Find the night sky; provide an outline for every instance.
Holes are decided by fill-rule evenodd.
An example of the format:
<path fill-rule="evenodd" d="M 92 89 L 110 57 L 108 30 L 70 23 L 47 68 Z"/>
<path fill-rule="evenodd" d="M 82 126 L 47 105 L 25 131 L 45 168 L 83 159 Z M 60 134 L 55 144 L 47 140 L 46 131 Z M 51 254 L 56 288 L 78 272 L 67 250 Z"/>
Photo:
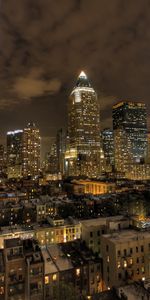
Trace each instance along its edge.
<path fill-rule="evenodd" d="M 58 128 L 66 126 L 67 104 L 67 98 L 74 85 L 76 78 L 82 69 L 86 72 L 93 86 L 98 93 L 100 103 L 102 128 L 111 126 L 111 110 L 112 104 L 119 100 L 125 99 L 140 100 L 146 103 L 150 114 L 149 104 L 150 88 L 150 0 L 145 0 L 1 0 L 0 5 L 0 136 L 3 141 L 7 130 L 22 128 L 30 121 L 34 121 L 40 129 L 44 144 L 46 144 L 50 137 L 54 137 Z"/>

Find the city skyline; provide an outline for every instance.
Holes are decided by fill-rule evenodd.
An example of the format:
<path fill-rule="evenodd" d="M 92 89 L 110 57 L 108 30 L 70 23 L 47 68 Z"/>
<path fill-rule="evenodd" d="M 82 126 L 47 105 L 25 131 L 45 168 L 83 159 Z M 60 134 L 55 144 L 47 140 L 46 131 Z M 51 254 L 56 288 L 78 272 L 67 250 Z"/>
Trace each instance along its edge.
<path fill-rule="evenodd" d="M 124 2 L 113 1 L 109 7 L 102 1 L 95 1 L 95 6 L 89 1 L 66 1 L 66 6 L 56 1 L 55 4 L 38 0 L 31 5 L 31 1 L 22 1 L 18 3 L 14 0 L 1 3 L 1 52 L 0 61 L 1 65 L 0 119 L 1 132 L 0 136 L 1 140 L 7 131 L 24 126 L 28 122 L 33 121 L 39 126 L 44 141 L 55 135 L 57 130 L 65 125 L 66 119 L 66 106 L 68 95 L 73 86 L 74 79 L 83 68 L 93 83 L 94 88 L 98 94 L 101 108 L 101 115 L 103 127 L 111 126 L 111 107 L 118 100 L 125 99 L 141 101 L 148 105 L 149 95 L 149 52 L 149 42 L 148 35 L 149 21 L 148 17 L 149 5 L 147 1 L 138 1 L 134 2 L 128 1 L 128 6 L 124 8 Z M 17 3 L 18 17 L 14 12 Z M 51 12 L 51 18 L 48 17 Z M 88 16 L 90 11 L 90 19 Z"/>
<path fill-rule="evenodd" d="M 150 0 L 92 0 L 0 0 L 0 7 L 0 222 L 0 300 L 125 300 L 150 300 L 150 107 L 149 102 L 150 90 L 149 86 L 150 70 Z"/>

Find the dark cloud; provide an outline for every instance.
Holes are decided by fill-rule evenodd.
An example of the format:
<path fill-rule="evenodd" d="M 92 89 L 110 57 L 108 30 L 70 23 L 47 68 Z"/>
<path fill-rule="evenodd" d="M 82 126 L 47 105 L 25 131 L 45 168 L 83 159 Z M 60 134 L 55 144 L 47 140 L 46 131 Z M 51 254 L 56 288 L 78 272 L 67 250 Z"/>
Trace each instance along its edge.
<path fill-rule="evenodd" d="M 120 99 L 142 100 L 148 105 L 149 101 L 150 55 L 150 4 L 149 0 L 61 0 L 1 0 L 0 16 L 0 125 L 3 133 L 9 128 L 21 127 L 30 120 L 37 122 L 43 136 L 54 136 L 58 127 L 66 125 L 66 107 L 68 95 L 80 70 L 84 69 L 88 74 L 95 88 L 98 92 L 100 100 L 102 127 L 111 125 L 111 108 L 113 103 Z"/>

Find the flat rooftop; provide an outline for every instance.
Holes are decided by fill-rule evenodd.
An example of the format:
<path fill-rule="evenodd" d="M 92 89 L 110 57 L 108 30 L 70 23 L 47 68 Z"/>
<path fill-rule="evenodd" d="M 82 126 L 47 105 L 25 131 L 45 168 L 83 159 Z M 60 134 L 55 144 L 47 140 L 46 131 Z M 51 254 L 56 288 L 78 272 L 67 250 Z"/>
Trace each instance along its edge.
<path fill-rule="evenodd" d="M 150 232 L 146 231 L 145 232 L 141 232 L 134 230 L 124 230 L 110 234 L 105 234 L 104 233 L 103 238 L 109 239 L 112 243 L 116 244 L 118 243 L 122 244 L 126 242 L 135 241 L 146 239 L 150 239 Z"/>
<path fill-rule="evenodd" d="M 63 271 L 71 269 L 73 269 L 73 266 L 71 262 L 61 250 L 61 249 L 57 244 L 55 245 L 49 245 L 47 248 L 50 255 L 58 270 L 59 271 Z"/>
<path fill-rule="evenodd" d="M 107 222 L 116 222 L 121 221 L 128 220 L 128 219 L 121 215 L 120 216 L 118 215 L 119 216 L 103 217 L 97 218 L 85 220 L 80 221 L 82 225 L 83 223 L 83 225 L 88 227 L 95 226 L 99 226 L 106 225 Z"/>

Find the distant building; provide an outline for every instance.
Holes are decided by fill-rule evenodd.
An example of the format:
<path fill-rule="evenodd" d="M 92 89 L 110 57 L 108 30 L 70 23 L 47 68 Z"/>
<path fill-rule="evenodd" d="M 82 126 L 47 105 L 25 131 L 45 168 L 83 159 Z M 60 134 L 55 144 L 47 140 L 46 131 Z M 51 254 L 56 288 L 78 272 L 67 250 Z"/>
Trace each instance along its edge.
<path fill-rule="evenodd" d="M 111 129 L 107 128 L 106 128 L 101 132 L 102 138 L 102 146 L 104 154 L 106 165 L 106 171 L 108 171 L 108 172 L 112 171 L 112 166 L 114 166 L 114 140 L 113 131 Z"/>
<path fill-rule="evenodd" d="M 147 153 L 147 120 L 146 107 L 144 103 L 134 102 L 128 101 L 120 102 L 113 106 L 113 128 L 114 132 L 115 154 L 115 164 L 117 171 L 120 171 L 120 163 L 122 158 L 121 167 L 127 163 L 137 163 L 145 161 Z"/>
<path fill-rule="evenodd" d="M 40 135 L 39 130 L 35 125 L 34 123 L 29 123 L 25 129 L 24 127 L 23 136 L 23 175 L 24 177 L 31 176 L 35 176 L 39 175 L 40 169 L 40 145 L 41 147 L 40 139 Z"/>
<path fill-rule="evenodd" d="M 58 160 L 57 151 L 57 147 L 56 143 L 54 143 L 50 146 L 50 150 L 47 154 L 47 172 L 52 175 L 53 174 L 58 174 Z"/>
<path fill-rule="evenodd" d="M 115 192 L 115 187 L 116 187 L 115 183 L 104 182 L 91 180 L 73 180 L 71 183 L 72 189 L 72 193 L 78 195 L 88 194 L 97 195 L 111 193 Z"/>
<path fill-rule="evenodd" d="M 68 107 L 68 136 L 69 142 L 67 143 L 67 147 L 65 155 L 65 172 L 66 176 L 85 176 L 90 178 L 93 177 L 98 177 L 100 174 L 100 115 L 98 102 L 96 93 L 92 87 L 85 73 L 81 72 L 79 76 L 76 84 L 69 98 Z"/>
<path fill-rule="evenodd" d="M 149 131 L 147 136 L 148 140 L 148 144 L 147 155 L 147 163 L 150 163 L 150 133 Z"/>
<path fill-rule="evenodd" d="M 8 178 L 17 178 L 22 177 L 22 173 L 23 159 L 22 155 L 23 139 L 23 130 L 17 130 L 13 131 L 7 132 L 7 170 Z"/>
<path fill-rule="evenodd" d="M 0 148 L 0 175 L 4 174 L 2 173 L 6 174 L 7 172 L 7 154 L 3 145 L 1 143 Z"/>
<path fill-rule="evenodd" d="M 65 167 L 64 164 L 65 155 L 66 147 L 66 133 L 63 129 L 59 129 L 61 130 L 58 130 L 56 140 L 57 151 L 58 165 L 58 172 L 62 174 L 60 175 L 64 175 L 65 170 L 64 167 Z"/>
<path fill-rule="evenodd" d="M 125 175 L 126 178 L 132 180 L 142 180 L 140 181 L 150 180 L 150 162 L 149 164 L 145 163 L 141 163 L 137 164 L 133 164 L 127 165 Z"/>

